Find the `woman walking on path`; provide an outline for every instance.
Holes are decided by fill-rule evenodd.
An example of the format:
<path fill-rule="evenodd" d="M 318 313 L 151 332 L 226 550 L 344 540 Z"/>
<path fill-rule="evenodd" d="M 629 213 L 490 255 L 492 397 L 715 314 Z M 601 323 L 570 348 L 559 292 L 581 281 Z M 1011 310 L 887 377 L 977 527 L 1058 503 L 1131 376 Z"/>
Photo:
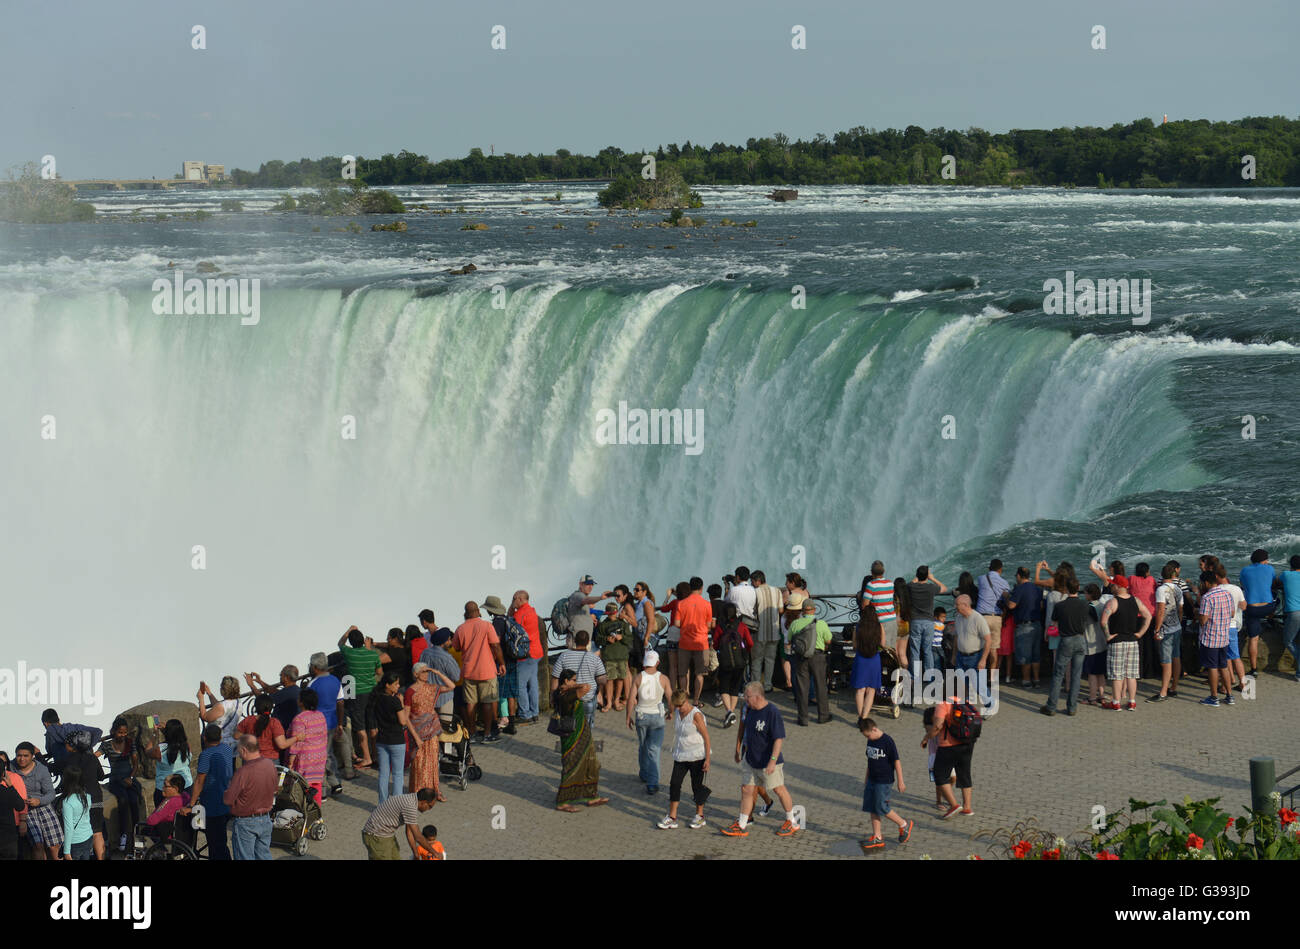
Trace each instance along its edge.
<path fill-rule="evenodd" d="M 1146 631 L 1151 620 L 1151 614 L 1143 602 L 1131 595 L 1126 586 L 1114 586 L 1115 598 L 1105 606 L 1101 619 L 1101 625 L 1108 641 L 1107 670 L 1112 683 L 1112 702 L 1106 707 L 1117 711 L 1127 698 L 1126 710 L 1136 711 L 1137 680 L 1139 676 L 1139 641 Z"/>
<path fill-rule="evenodd" d="M 697 813 L 688 826 L 692 829 L 703 828 L 706 823 L 703 814 L 704 806 L 711 792 L 703 780 L 709 769 L 711 750 L 706 722 L 703 713 L 691 703 L 685 690 L 675 690 L 671 698 L 675 735 L 673 755 L 674 763 L 670 783 L 669 814 L 656 825 L 661 829 L 673 829 L 678 827 L 677 816 L 682 784 L 686 775 L 690 773 L 693 799 Z"/>
<path fill-rule="evenodd" d="M 291 736 L 297 739 L 290 753 L 290 769 L 300 774 L 311 788 L 315 789 L 318 805 L 323 799 L 323 786 L 326 770 L 328 729 L 325 717 L 318 709 L 319 697 L 313 689 L 301 689 L 298 698 L 299 712 L 291 721 L 290 730 Z"/>
<path fill-rule="evenodd" d="M 649 795 L 658 793 L 660 773 L 660 755 L 665 725 L 668 713 L 664 698 L 672 691 L 668 678 L 659 671 L 659 655 L 650 649 L 643 656 L 643 670 L 633 677 L 626 718 L 629 729 L 635 728 L 638 740 L 639 778 L 646 786 Z"/>
<path fill-rule="evenodd" d="M 446 801 L 439 787 L 439 762 L 441 723 L 438 706 L 442 696 L 454 690 L 456 684 L 440 671 L 422 663 L 416 663 L 412 670 L 416 681 L 405 692 L 405 702 L 411 725 L 420 741 L 413 741 L 408 790 L 412 794 L 425 787 L 433 788 L 438 802 Z M 436 685 L 428 683 L 426 673 L 431 673 L 437 681 Z"/>
<path fill-rule="evenodd" d="M 572 813 L 577 811 L 576 803 L 590 807 L 606 804 L 610 799 L 598 796 L 599 763 L 595 751 L 590 722 L 586 713 L 586 703 L 582 700 L 591 687 L 589 684 L 578 684 L 576 670 L 565 669 L 561 672 L 554 702 L 556 718 L 561 720 L 572 717 L 573 730 L 561 736 L 562 772 L 556 800 L 558 810 Z"/>
<path fill-rule="evenodd" d="M 857 711 L 857 721 L 870 716 L 875 696 L 882 690 L 881 660 L 880 651 L 882 632 L 881 626 L 874 610 L 865 609 L 854 632 L 855 656 L 851 672 L 851 686 L 855 691 L 855 700 Z"/>
<path fill-rule="evenodd" d="M 726 728 L 736 723 L 738 698 L 745 682 L 746 660 L 755 644 L 746 625 L 740 621 L 735 603 L 726 603 L 723 608 L 722 623 L 714 641 L 719 661 L 717 673 L 719 680 L 719 690 L 725 711 L 722 727 Z"/>

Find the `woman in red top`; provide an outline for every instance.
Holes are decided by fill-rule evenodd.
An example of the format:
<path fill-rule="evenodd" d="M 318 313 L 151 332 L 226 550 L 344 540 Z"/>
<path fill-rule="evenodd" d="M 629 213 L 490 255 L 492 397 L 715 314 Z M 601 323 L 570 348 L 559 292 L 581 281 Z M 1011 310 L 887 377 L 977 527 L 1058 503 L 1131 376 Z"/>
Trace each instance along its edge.
<path fill-rule="evenodd" d="M 272 715 L 274 700 L 270 694 L 259 694 L 255 702 L 255 715 L 244 718 L 238 725 L 236 730 L 237 734 L 251 734 L 258 738 L 260 755 L 276 762 L 280 762 L 280 752 L 289 748 L 299 741 L 299 737 L 287 738 L 282 723 Z"/>

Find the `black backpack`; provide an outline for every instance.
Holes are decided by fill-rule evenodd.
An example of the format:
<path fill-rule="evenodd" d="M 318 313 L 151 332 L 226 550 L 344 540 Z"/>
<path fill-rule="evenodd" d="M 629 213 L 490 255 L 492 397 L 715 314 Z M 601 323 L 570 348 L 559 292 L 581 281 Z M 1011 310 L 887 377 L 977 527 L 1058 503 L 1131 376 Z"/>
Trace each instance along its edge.
<path fill-rule="evenodd" d="M 950 738 L 960 744 L 971 744 L 981 736 L 983 717 L 976 707 L 967 702 L 956 702 L 951 704 L 949 712 L 945 719 L 945 728 Z"/>

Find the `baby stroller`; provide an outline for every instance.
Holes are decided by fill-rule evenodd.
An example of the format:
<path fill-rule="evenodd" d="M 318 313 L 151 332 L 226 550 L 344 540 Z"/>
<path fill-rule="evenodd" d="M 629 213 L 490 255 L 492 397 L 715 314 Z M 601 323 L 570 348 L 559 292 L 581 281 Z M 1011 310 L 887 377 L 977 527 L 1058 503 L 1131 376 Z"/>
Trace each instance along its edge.
<path fill-rule="evenodd" d="M 889 647 L 882 645 L 880 649 L 881 663 L 882 691 L 875 696 L 873 706 L 883 709 L 895 720 L 899 718 L 903 704 L 912 705 L 907 700 L 908 691 L 906 678 L 901 678 L 897 684 L 894 683 L 894 673 L 900 666 L 896 652 Z"/>
<path fill-rule="evenodd" d="M 311 788 L 301 774 L 278 765 L 279 785 L 271 810 L 272 825 L 271 842 L 288 847 L 298 856 L 306 855 L 308 838 L 319 841 L 326 838 L 326 826 L 323 820 L 320 804 Z"/>
<path fill-rule="evenodd" d="M 466 790 L 468 780 L 478 781 L 482 776 L 482 770 L 475 762 L 470 747 L 469 734 L 458 715 L 454 714 L 442 713 L 440 717 L 443 732 L 437 737 L 441 746 L 439 757 L 439 772 L 441 776 L 455 778 L 461 790 Z"/>

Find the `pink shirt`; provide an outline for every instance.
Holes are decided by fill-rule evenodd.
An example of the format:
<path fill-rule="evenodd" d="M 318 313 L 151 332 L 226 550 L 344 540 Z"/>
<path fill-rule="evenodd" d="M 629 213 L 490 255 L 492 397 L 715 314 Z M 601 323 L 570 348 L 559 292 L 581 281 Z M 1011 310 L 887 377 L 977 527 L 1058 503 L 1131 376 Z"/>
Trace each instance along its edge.
<path fill-rule="evenodd" d="M 497 678 L 497 665 L 489 645 L 500 643 L 493 624 L 481 618 L 467 620 L 457 628 L 450 643 L 451 647 L 462 653 L 462 672 L 466 680 L 486 681 Z"/>

